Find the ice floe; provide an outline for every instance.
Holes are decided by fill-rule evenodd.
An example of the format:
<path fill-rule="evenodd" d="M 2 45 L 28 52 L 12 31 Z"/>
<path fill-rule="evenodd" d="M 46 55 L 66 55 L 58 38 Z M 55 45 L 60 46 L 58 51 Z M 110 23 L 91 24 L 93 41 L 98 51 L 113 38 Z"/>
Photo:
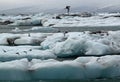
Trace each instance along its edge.
<path fill-rule="evenodd" d="M 120 13 L 103 13 L 95 14 L 89 17 L 73 16 L 69 15 L 71 16 L 62 16 L 61 14 L 60 19 L 58 19 L 55 17 L 60 15 L 49 14 L 45 14 L 41 13 L 39 14 L 31 15 L 21 16 L 23 15 L 13 16 L 0 16 L 1 19 L 0 22 L 1 25 L 10 25 L 25 26 L 42 26 L 47 27 L 45 26 L 50 27 L 48 26 L 57 27 L 73 27 L 88 26 L 119 26 L 120 24 L 119 20 L 120 14 Z"/>
<path fill-rule="evenodd" d="M 40 50 L 41 51 L 49 50 L 52 53 L 58 57 L 68 57 L 73 56 L 90 55 L 100 55 L 111 54 L 115 54 L 120 53 L 120 47 L 119 43 L 120 41 L 119 37 L 120 35 L 120 31 L 109 31 L 107 32 L 79 32 L 61 33 L 40 33 L 16 34 L 5 34 L 7 33 L 0 34 L 0 42 L 1 46 L 0 47 L 5 45 L 12 46 L 27 45 L 38 46 L 40 47 L 38 51 Z M 14 47 L 13 52 L 16 51 Z"/>
<path fill-rule="evenodd" d="M 90 79 L 107 78 L 116 78 L 120 76 L 120 63 L 119 65 L 120 60 L 120 56 L 116 55 L 112 56 L 108 56 L 98 57 L 80 57 L 74 60 L 58 61 L 53 59 L 43 60 L 37 59 L 33 59 L 30 61 L 29 61 L 26 59 L 17 60 L 6 62 L 0 62 L 0 80 L 32 80 L 51 79 L 59 79 L 63 80 L 68 79 L 66 80 L 75 79 L 83 79 L 85 80 Z"/>

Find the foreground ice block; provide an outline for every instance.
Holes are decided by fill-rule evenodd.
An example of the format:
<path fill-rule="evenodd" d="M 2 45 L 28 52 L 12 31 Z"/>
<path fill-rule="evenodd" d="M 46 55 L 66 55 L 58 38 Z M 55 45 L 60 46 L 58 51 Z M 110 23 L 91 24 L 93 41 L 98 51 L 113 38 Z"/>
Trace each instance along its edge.
<path fill-rule="evenodd" d="M 20 60 L 16 60 L 8 62 L 0 62 L 0 80 L 30 80 L 31 79 L 28 70 L 27 72 L 28 66 L 28 60 L 27 59 L 24 59 Z"/>
<path fill-rule="evenodd" d="M 46 60 L 34 59 L 30 61 L 29 61 L 26 59 L 17 60 L 6 62 L 0 62 L 0 80 L 41 80 L 46 79 L 44 80 L 50 79 L 48 80 L 53 79 L 51 80 L 56 79 L 66 80 L 77 79 L 82 79 L 86 80 L 89 79 L 106 78 L 116 78 L 120 76 L 120 56 L 116 55 L 111 56 L 95 57 L 80 57 L 74 60 L 70 60 L 60 61 L 52 59 Z"/>
<path fill-rule="evenodd" d="M 48 60 L 44 61 L 38 60 L 34 60 L 31 62 L 36 62 L 30 67 L 29 71 L 30 70 L 33 72 L 31 73 L 33 78 L 36 79 L 88 79 L 105 78 L 116 78 L 120 76 L 120 63 L 119 65 L 120 60 L 120 56 L 105 56 L 103 57 L 80 57 L 75 60 L 59 62 L 59 61 Z"/>

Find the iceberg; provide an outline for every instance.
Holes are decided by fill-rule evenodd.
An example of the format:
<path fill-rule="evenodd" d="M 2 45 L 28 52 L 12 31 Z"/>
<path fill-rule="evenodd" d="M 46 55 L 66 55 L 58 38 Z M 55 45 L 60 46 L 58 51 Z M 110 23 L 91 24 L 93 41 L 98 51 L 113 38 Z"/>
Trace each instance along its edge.
<path fill-rule="evenodd" d="M 15 81 L 22 80 L 31 80 L 30 76 L 27 70 L 28 66 L 28 60 L 26 59 L 22 59 L 20 60 L 16 60 L 8 62 L 0 62 L 0 80 L 17 80 Z"/>
<path fill-rule="evenodd" d="M 59 13 L 58 15 L 54 14 L 48 14 L 38 13 L 40 14 L 30 15 L 25 15 L 9 16 L 0 16 L 1 20 L 0 21 L 1 26 L 2 24 L 5 25 L 9 25 L 24 26 L 36 26 L 51 27 L 76 27 L 91 26 L 89 27 L 94 26 L 119 26 L 120 24 L 119 20 L 120 14 L 120 13 L 99 13 L 92 16 L 86 17 L 87 16 L 90 14 L 83 13 L 83 18 L 81 13 L 81 16 L 60 16 L 60 19 L 54 18 L 57 16 L 59 16 Z"/>
<path fill-rule="evenodd" d="M 76 59 L 72 60 L 68 60 L 60 61 L 52 59 L 44 60 L 37 59 L 33 59 L 30 61 L 26 60 L 28 59 L 15 60 L 7 62 L 0 62 L 0 80 L 51 80 L 55 79 L 64 80 L 77 80 L 75 79 L 82 80 L 92 79 L 105 78 L 116 78 L 120 76 L 120 66 L 119 62 L 120 60 L 120 56 L 118 55 L 114 55 L 112 56 L 93 57 L 79 57 Z"/>
<path fill-rule="evenodd" d="M 19 51 L 19 46 L 34 46 L 39 46 L 39 49 L 33 49 L 34 53 L 36 52 L 37 54 L 39 51 L 39 55 L 42 52 L 49 52 L 54 55 L 58 57 L 68 57 L 75 56 L 92 55 L 103 55 L 108 54 L 106 55 L 112 54 L 116 54 L 120 53 L 120 41 L 119 37 L 120 35 L 120 31 L 107 31 L 109 32 L 104 32 L 95 34 L 90 32 L 78 32 L 60 33 L 39 33 L 21 34 L 14 34 L 6 33 L 0 34 L 0 42 L 1 52 L 3 52 L 2 47 L 5 46 L 6 46 L 5 48 L 3 49 L 10 48 L 8 46 L 11 46 L 10 50 L 13 46 L 13 48 L 11 52 L 15 54 L 16 52 L 21 53 L 21 50 L 22 50 L 22 53 L 25 53 L 26 47 L 25 47 L 25 51 L 24 48 L 20 48 L 21 49 L 20 51 Z M 29 49 L 27 49 L 27 52 L 29 52 Z M 7 53 L 2 53 L 5 54 Z M 24 50 L 25 52 L 23 52 Z"/>
<path fill-rule="evenodd" d="M 32 71 L 32 77 L 35 79 L 68 79 L 66 80 L 73 79 L 85 79 L 83 80 L 89 79 L 106 78 L 113 78 L 118 77 L 120 76 L 120 72 L 119 68 L 120 68 L 119 62 L 119 58 L 120 56 L 115 55 L 113 56 L 94 57 L 80 57 L 74 60 L 70 61 L 62 61 L 62 62 L 50 60 L 41 61 L 39 60 L 34 60 L 31 62 L 36 62 L 38 63 L 33 64 L 29 70 L 34 70 L 36 71 Z"/>

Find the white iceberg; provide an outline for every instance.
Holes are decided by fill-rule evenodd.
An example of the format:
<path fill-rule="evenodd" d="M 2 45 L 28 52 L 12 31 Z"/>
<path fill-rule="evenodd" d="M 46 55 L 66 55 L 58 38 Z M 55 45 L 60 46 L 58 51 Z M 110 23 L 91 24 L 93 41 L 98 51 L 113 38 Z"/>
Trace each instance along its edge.
<path fill-rule="evenodd" d="M 51 80 L 55 79 L 64 80 L 73 80 L 77 79 L 81 80 L 82 79 L 86 80 L 89 79 L 106 78 L 116 78 L 120 76 L 120 66 L 119 62 L 120 60 L 120 56 L 118 55 L 114 55 L 112 56 L 94 57 L 80 57 L 74 60 L 59 61 L 52 59 L 47 60 L 33 59 L 30 61 L 29 61 L 26 59 L 17 60 L 6 62 L 0 62 L 0 80 L 44 80 Z"/>
<path fill-rule="evenodd" d="M 41 13 L 39 14 L 31 15 L 27 15 L 21 16 L 23 15 L 13 16 L 0 16 L 1 20 L 0 21 L 1 24 L 5 22 L 3 21 L 8 21 L 12 22 L 9 24 L 9 23 L 6 25 L 11 25 L 26 26 L 33 26 L 35 25 L 47 27 L 51 26 L 54 27 L 75 27 L 90 26 L 119 26 L 120 24 L 119 17 L 120 13 L 99 13 L 90 17 L 86 17 L 72 16 L 61 16 L 61 19 L 57 19 L 54 17 L 58 15 L 52 14 L 45 14 Z"/>
<path fill-rule="evenodd" d="M 120 31 L 109 31 L 107 32 L 99 33 L 95 34 L 91 34 L 91 32 L 80 32 L 62 33 L 39 33 L 21 34 L 5 34 L 7 33 L 0 34 L 0 45 L 10 45 L 10 42 L 7 41 L 8 38 L 13 39 L 14 39 L 14 42 L 15 45 L 30 45 L 39 46 L 39 51 L 45 52 L 43 51 L 46 50 L 51 51 L 51 53 L 59 57 L 79 56 L 84 55 L 100 55 L 111 54 L 115 54 L 120 53 L 120 41 L 119 37 L 120 35 Z M 13 52 L 16 51 L 14 48 Z M 17 38 L 15 39 L 13 38 Z"/>
<path fill-rule="evenodd" d="M 115 78 L 120 76 L 120 69 L 119 71 L 120 66 L 119 62 L 120 60 L 119 58 L 120 56 L 106 56 L 102 57 L 80 57 L 72 61 L 73 60 L 69 61 L 63 61 L 61 62 L 53 60 L 43 60 L 45 61 L 38 60 L 34 60 L 31 62 L 35 62 L 30 68 L 29 70 L 33 71 L 32 72 L 32 77 L 35 79 L 68 79 L 66 80 L 73 79 L 85 79 L 83 80 L 89 79 L 106 78 Z"/>

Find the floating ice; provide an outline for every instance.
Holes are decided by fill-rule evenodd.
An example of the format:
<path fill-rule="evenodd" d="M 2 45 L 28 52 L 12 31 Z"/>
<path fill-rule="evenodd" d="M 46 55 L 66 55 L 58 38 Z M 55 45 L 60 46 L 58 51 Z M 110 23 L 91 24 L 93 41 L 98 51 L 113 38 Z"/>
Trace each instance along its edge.
<path fill-rule="evenodd" d="M 13 40 L 16 45 L 24 44 L 28 45 L 27 44 L 35 45 L 34 44 L 40 45 L 41 42 L 45 40 L 44 39 L 48 36 L 52 34 L 53 33 L 46 33 L 48 34 L 42 33 L 38 33 L 32 34 L 34 33 L 22 34 L 11 34 L 4 33 L 0 34 L 0 44 L 3 45 L 8 45 L 7 39 L 10 38 L 8 39 L 13 39 L 15 40 Z M 18 37 L 19 38 L 15 39 L 14 38 Z"/>
<path fill-rule="evenodd" d="M 119 77 L 120 75 L 120 66 L 119 62 L 120 60 L 120 56 L 118 56 L 114 55 L 114 56 L 95 57 L 80 57 L 74 60 L 68 61 L 60 61 L 62 62 L 52 59 L 47 60 L 43 60 L 33 59 L 32 61 L 28 61 L 27 59 L 16 60 L 7 62 L 0 62 L 0 80 L 30 80 L 47 79 L 81 79 L 88 79 L 105 78 L 112 78 Z"/>
<path fill-rule="evenodd" d="M 119 62 L 120 60 L 120 56 L 114 55 L 115 56 L 111 56 L 95 57 L 80 57 L 74 60 L 64 61 L 58 61 L 53 59 L 45 60 L 33 59 L 32 61 L 28 61 L 27 59 L 16 60 L 7 62 L 0 62 L 0 80 L 32 80 L 51 79 L 53 80 L 54 79 L 68 80 L 73 79 L 85 79 L 83 80 L 89 79 L 106 78 L 116 78 L 120 76 L 120 66 Z"/>
<path fill-rule="evenodd" d="M 120 66 L 119 62 L 120 60 L 119 58 L 120 56 L 106 56 L 102 57 L 80 57 L 75 60 L 71 61 L 64 61 L 62 62 L 50 60 L 44 61 L 40 61 L 38 60 L 38 63 L 36 59 L 31 62 L 35 62 L 33 61 L 37 62 L 36 65 L 35 63 L 31 66 L 30 70 L 33 70 L 32 74 L 33 78 L 38 79 L 68 79 L 66 80 L 71 79 L 88 79 L 105 78 L 112 78 L 119 77 L 120 75 L 120 69 L 119 71 Z"/>
<path fill-rule="evenodd" d="M 80 40 L 69 39 L 67 40 L 64 42 L 63 42 L 56 44 L 56 45 L 53 49 L 54 53 L 59 57 L 75 56 L 78 55 L 76 56 L 87 55 L 100 55 L 107 54 L 111 53 L 111 50 L 109 46 L 99 43 L 91 41 L 86 41 L 86 39 Z"/>
<path fill-rule="evenodd" d="M 58 27 L 73 27 L 88 26 L 118 26 L 120 25 L 119 18 L 120 13 L 108 13 L 104 14 L 104 13 L 94 15 L 90 17 L 86 17 L 74 16 L 61 16 L 61 19 L 57 19 L 56 20 L 55 15 L 45 14 L 41 13 L 39 14 L 31 15 L 21 16 L 23 15 L 15 16 L 0 16 L 1 20 L 0 19 L 0 24 L 2 24 L 5 22 L 3 21 L 8 21 L 12 23 L 8 24 L 10 23 L 5 23 L 5 25 L 11 25 L 26 26 L 26 25 L 29 26 L 37 25 L 40 26 L 45 26 L 49 27 L 47 26 Z"/>
<path fill-rule="evenodd" d="M 51 36 L 49 36 L 45 39 L 46 40 L 42 42 L 41 45 L 43 49 L 49 49 L 54 47 L 56 43 L 57 43 L 61 42 L 65 40 L 64 34 L 62 33 L 57 33 Z"/>
<path fill-rule="evenodd" d="M 0 46 L 0 53 L 1 51 L 0 56 L 0 61 L 9 61 L 18 59 L 27 58 L 29 60 L 36 58 L 37 59 L 48 59 L 52 58 L 55 59 L 56 57 L 53 53 L 52 51 L 48 50 L 40 50 L 40 47 L 38 46 L 33 47 L 35 46 L 24 46 L 12 47 L 4 46 Z"/>
<path fill-rule="evenodd" d="M 11 31 L 14 32 L 19 32 L 23 30 L 21 30 L 17 27 Z"/>
<path fill-rule="evenodd" d="M 16 60 L 8 62 L 0 62 L 0 80 L 30 80 L 31 79 L 29 74 L 27 70 L 29 66 L 28 67 L 28 63 L 29 63 L 27 59 L 24 59 L 20 60 Z"/>
<path fill-rule="evenodd" d="M 4 34 L 6 33 L 0 34 L 0 44 L 3 45 L 10 45 L 14 46 L 11 44 L 18 45 L 29 45 L 40 46 L 40 51 L 44 52 L 42 51 L 46 50 L 51 51 L 51 53 L 59 57 L 79 56 L 84 55 L 103 55 L 107 54 L 120 53 L 120 41 L 119 37 L 120 35 L 120 31 L 110 31 L 108 32 L 93 34 L 89 32 L 81 32 L 63 33 L 40 33 L 22 34 Z M 17 51 L 15 50 L 14 50 L 12 51 Z M 12 39 L 12 42 L 10 42 L 11 41 Z M 9 41 L 8 40 L 9 38 Z"/>
<path fill-rule="evenodd" d="M 103 33 L 97 34 L 91 34 L 86 32 L 86 33 L 79 32 L 77 33 L 78 32 L 73 33 L 69 33 L 64 36 L 64 34 L 63 33 L 59 34 L 59 33 L 57 34 L 53 34 L 55 35 L 46 38 L 46 40 L 41 43 L 41 46 L 45 49 L 52 49 L 55 55 L 57 55 L 59 57 L 77 56 L 84 55 L 101 55 L 108 54 L 119 53 L 120 48 L 119 43 L 119 38 L 120 32 L 118 31 L 114 32 Z"/>

